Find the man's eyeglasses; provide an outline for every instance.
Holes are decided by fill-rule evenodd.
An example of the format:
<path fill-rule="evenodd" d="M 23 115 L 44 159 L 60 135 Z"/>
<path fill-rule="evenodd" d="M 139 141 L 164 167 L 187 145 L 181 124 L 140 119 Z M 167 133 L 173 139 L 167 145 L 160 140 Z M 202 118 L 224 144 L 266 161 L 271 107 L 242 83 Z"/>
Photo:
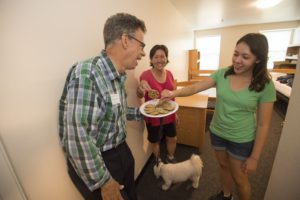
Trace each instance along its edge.
<path fill-rule="evenodd" d="M 146 45 L 146 44 L 133 36 L 128 34 L 128 37 L 131 38 L 140 43 L 140 45 L 142 48 L 143 50 L 144 48 Z"/>

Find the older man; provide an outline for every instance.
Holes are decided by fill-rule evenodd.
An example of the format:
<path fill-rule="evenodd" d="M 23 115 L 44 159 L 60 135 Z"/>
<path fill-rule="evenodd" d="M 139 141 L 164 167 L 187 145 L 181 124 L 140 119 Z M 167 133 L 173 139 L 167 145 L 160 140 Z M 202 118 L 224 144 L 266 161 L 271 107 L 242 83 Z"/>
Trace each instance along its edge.
<path fill-rule="evenodd" d="M 144 49 L 145 45 L 143 41 L 146 30 L 144 22 L 132 15 L 123 13 L 119 13 L 108 18 L 105 24 L 103 32 L 105 45 L 105 49 L 97 56 L 75 64 L 71 69 L 68 75 L 60 102 L 59 113 L 60 137 L 62 146 L 66 154 L 69 174 L 73 182 L 85 199 L 91 200 L 126 199 L 134 200 L 137 199 L 134 185 L 134 159 L 130 150 L 125 141 L 126 135 L 126 120 L 141 120 L 142 118 L 138 108 L 133 108 L 127 107 L 125 90 L 124 86 L 126 78 L 125 71 L 135 69 L 140 59 L 145 55 Z"/>

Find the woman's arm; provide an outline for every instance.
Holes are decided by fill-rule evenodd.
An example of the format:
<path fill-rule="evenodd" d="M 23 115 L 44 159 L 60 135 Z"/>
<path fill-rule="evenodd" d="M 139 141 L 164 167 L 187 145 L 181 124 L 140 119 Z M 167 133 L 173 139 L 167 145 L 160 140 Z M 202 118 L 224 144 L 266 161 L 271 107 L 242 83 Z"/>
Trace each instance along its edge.
<path fill-rule="evenodd" d="M 210 77 L 208 77 L 207 80 L 200 81 L 191 85 L 174 91 L 164 90 L 161 95 L 162 99 L 171 99 L 176 97 L 180 97 L 189 96 L 194 94 L 205 90 L 215 86 L 215 80 Z"/>
<path fill-rule="evenodd" d="M 262 151 L 268 135 L 270 126 L 273 108 L 273 102 L 269 102 L 267 103 L 261 103 L 258 105 L 257 118 L 257 124 L 256 135 L 254 145 L 252 152 L 250 156 L 246 161 L 244 168 L 246 174 L 249 171 L 255 171 L 257 166 L 257 163 L 260 158 Z"/>
<path fill-rule="evenodd" d="M 273 103 L 260 103 L 258 107 L 257 120 L 257 126 L 255 142 L 254 147 L 250 156 L 258 160 L 259 159 L 268 134 L 271 120 L 273 108 L 273 104 L 275 103 L 271 102 Z"/>

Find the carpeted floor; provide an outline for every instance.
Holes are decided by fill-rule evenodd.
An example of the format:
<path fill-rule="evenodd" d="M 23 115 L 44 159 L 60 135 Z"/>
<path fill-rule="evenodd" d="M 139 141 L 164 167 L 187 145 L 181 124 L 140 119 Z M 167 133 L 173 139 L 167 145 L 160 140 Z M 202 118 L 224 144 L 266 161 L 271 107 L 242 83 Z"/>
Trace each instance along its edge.
<path fill-rule="evenodd" d="M 151 157 L 137 180 L 137 189 L 139 200 L 206 200 L 210 196 L 218 192 L 221 188 L 218 172 L 218 165 L 214 156 L 214 152 L 210 146 L 210 142 L 209 133 L 207 132 L 205 136 L 205 144 L 202 152 L 199 156 L 203 159 L 204 166 L 198 189 L 192 188 L 190 181 L 173 185 L 169 190 L 165 191 L 161 189 L 163 182 L 161 178 L 157 179 L 156 178 L 153 173 L 154 159 Z M 250 179 L 252 190 L 252 200 L 263 200 L 272 168 L 273 163 L 281 133 L 283 117 L 282 116 L 282 111 L 275 107 L 272 118 L 270 133 L 262 154 L 261 158 L 258 164 L 258 168 L 255 174 L 251 175 Z M 194 153 L 199 154 L 198 149 L 184 145 L 178 144 L 175 157 L 179 161 L 189 159 L 190 155 Z M 166 151 L 164 143 L 161 146 L 162 158 Z M 236 200 L 238 199 L 235 190 L 234 196 Z"/>

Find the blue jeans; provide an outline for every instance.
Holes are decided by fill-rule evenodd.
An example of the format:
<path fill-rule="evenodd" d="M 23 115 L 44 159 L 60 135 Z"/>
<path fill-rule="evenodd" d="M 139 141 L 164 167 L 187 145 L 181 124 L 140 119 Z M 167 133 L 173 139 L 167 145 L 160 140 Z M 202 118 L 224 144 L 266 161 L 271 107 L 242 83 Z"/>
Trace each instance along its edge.
<path fill-rule="evenodd" d="M 238 143 L 227 140 L 218 136 L 211 132 L 210 136 L 211 138 L 211 143 L 212 147 L 216 150 L 221 150 L 226 151 L 234 158 L 238 160 L 246 160 L 250 155 L 252 151 L 254 144 L 254 140 L 249 142 L 242 143 Z"/>

